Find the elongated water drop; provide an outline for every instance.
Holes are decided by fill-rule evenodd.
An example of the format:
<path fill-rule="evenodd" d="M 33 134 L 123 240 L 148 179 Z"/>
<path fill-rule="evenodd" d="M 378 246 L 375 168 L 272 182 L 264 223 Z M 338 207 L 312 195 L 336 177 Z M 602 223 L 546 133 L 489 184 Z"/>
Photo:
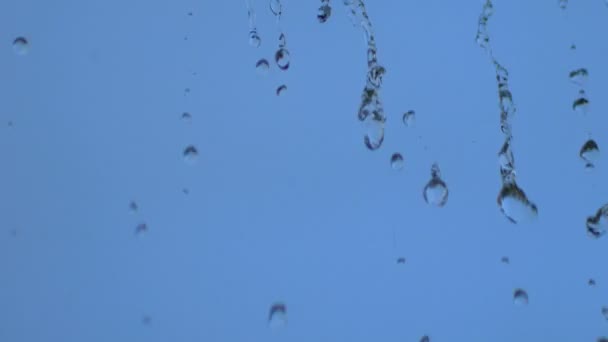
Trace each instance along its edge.
<path fill-rule="evenodd" d="M 24 37 L 17 37 L 13 42 L 13 48 L 16 54 L 20 55 L 24 55 L 28 53 L 29 51 L 29 44 L 28 40 Z"/>
<path fill-rule="evenodd" d="M 289 51 L 285 48 L 279 48 L 275 54 L 275 60 L 277 64 L 278 67 L 282 70 L 286 70 L 289 68 L 290 60 L 290 56 Z"/>
<path fill-rule="evenodd" d="M 391 157 L 390 163 L 392 168 L 395 170 L 401 170 L 404 166 L 404 161 L 403 156 L 399 153 L 394 153 Z"/>
<path fill-rule="evenodd" d="M 497 201 L 502 213 L 513 223 L 521 223 L 533 221 L 538 216 L 538 210 L 535 204 L 528 200 L 523 190 L 519 188 L 515 182 L 505 183 L 498 195 Z"/>
<path fill-rule="evenodd" d="M 582 160 L 586 163 L 586 167 L 590 168 L 595 166 L 595 163 L 599 160 L 600 154 L 599 148 L 597 144 L 593 139 L 588 139 L 585 143 L 581 148 L 579 155 Z"/>
<path fill-rule="evenodd" d="M 287 323 L 287 318 L 286 305 L 283 303 L 279 302 L 272 305 L 269 311 L 268 323 L 271 328 L 279 328 L 284 327 Z"/>
<path fill-rule="evenodd" d="M 410 127 L 414 126 L 415 122 L 415 111 L 413 110 L 409 110 L 403 114 L 402 119 L 403 122 L 406 127 Z"/>
<path fill-rule="evenodd" d="M 282 5 L 280 0 L 270 0 L 269 3 L 269 7 L 271 12 L 276 16 L 280 16 L 282 13 Z"/>
<path fill-rule="evenodd" d="M 514 304 L 521 306 L 524 306 L 528 304 L 529 300 L 528 295 L 526 291 L 520 288 L 519 288 L 514 291 L 513 298 Z"/>
<path fill-rule="evenodd" d="M 405 257 L 399 257 L 397 260 L 397 264 L 405 264 L 406 262 L 406 261 Z"/>
<path fill-rule="evenodd" d="M 586 225 L 587 232 L 589 236 L 595 238 L 599 238 L 606 234 L 606 232 L 608 229 L 608 204 L 606 204 L 598 209 L 595 216 L 590 216 L 587 218 Z"/>
<path fill-rule="evenodd" d="M 589 74 L 586 68 L 581 68 L 573 70 L 569 73 L 569 77 L 570 81 L 576 84 L 580 85 L 584 85 L 586 82 L 588 78 Z"/>
<path fill-rule="evenodd" d="M 365 131 L 364 138 L 364 143 L 366 147 L 370 150 L 374 151 L 381 147 L 384 140 L 385 120 L 384 118 L 376 114 L 368 115 L 364 120 L 364 127 Z"/>
<path fill-rule="evenodd" d="M 270 65 L 269 67 L 269 62 L 265 59 L 262 58 L 256 62 L 256 69 L 259 75 L 266 75 L 268 72 Z"/>
<path fill-rule="evenodd" d="M 198 151 L 195 146 L 191 145 L 189 145 L 184 149 L 183 154 L 184 160 L 188 163 L 192 164 L 193 163 L 197 160 L 198 156 Z"/>
<path fill-rule="evenodd" d="M 281 96 L 287 89 L 287 86 L 285 85 L 280 85 L 276 90 L 276 94 L 277 96 Z"/>
<path fill-rule="evenodd" d="M 425 186 L 423 190 L 423 196 L 426 203 L 439 207 L 443 206 L 447 203 L 449 192 L 446 184 L 441 178 L 440 170 L 438 164 L 434 163 L 431 168 L 431 179 Z"/>

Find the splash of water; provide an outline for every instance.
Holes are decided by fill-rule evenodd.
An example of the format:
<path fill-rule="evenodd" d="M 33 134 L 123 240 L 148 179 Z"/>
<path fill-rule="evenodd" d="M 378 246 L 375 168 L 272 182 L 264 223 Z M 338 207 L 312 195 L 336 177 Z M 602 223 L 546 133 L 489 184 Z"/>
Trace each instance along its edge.
<path fill-rule="evenodd" d="M 478 20 L 478 27 L 476 37 L 477 44 L 488 54 L 495 69 L 498 91 L 500 115 L 500 128 L 504 137 L 504 142 L 498 154 L 499 163 L 502 186 L 499 192 L 497 201 L 502 213 L 512 222 L 516 223 L 536 217 L 538 211 L 536 205 L 527 198 L 524 192 L 516 183 L 516 172 L 514 154 L 512 148 L 513 135 L 511 122 L 517 110 L 513 100 L 513 96 L 509 86 L 509 72 L 504 66 L 500 64 L 493 54 L 488 26 L 489 19 L 494 14 L 494 6 L 491 0 L 486 0 Z"/>

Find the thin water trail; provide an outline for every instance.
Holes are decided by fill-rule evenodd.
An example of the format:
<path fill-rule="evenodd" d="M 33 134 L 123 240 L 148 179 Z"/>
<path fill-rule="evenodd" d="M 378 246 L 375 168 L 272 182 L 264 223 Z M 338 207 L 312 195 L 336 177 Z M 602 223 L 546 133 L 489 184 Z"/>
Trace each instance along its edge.
<path fill-rule="evenodd" d="M 512 126 L 512 120 L 517 110 L 513 100 L 513 96 L 509 86 L 509 72 L 497 59 L 494 55 L 492 48 L 490 35 L 488 29 L 488 23 L 490 18 L 494 13 L 494 6 L 491 0 L 486 0 L 478 20 L 478 27 L 476 37 L 477 44 L 487 53 L 495 69 L 495 73 L 497 82 L 500 114 L 500 128 L 504 138 L 504 142 L 498 153 L 499 166 L 502 185 L 497 198 L 497 202 L 501 211 L 509 221 L 515 223 L 534 220 L 537 216 L 538 210 L 535 204 L 528 199 L 525 193 L 516 183 L 516 171 L 514 154 L 512 146 L 513 139 Z"/>
<path fill-rule="evenodd" d="M 380 148 L 384 140 L 384 136 L 386 117 L 384 113 L 383 106 L 380 96 L 380 91 L 383 77 L 386 71 L 384 67 L 380 65 L 377 59 L 377 50 L 375 37 L 370 19 L 366 10 L 363 0 L 342 0 L 349 11 L 349 15 L 356 26 L 361 26 L 364 32 L 364 36 L 367 47 L 367 63 L 368 67 L 366 77 L 366 83 L 362 92 L 361 101 L 358 113 L 358 119 L 363 123 L 364 129 L 364 144 L 370 150 L 376 150 Z"/>
<path fill-rule="evenodd" d="M 249 28 L 249 42 L 250 46 L 257 48 L 261 45 L 261 39 L 257 30 L 256 20 L 256 16 L 253 3 L 254 0 L 244 0 L 247 8 Z"/>
<path fill-rule="evenodd" d="M 271 11 L 276 17 L 276 24 L 279 36 L 278 41 L 278 48 L 275 54 L 275 61 L 280 70 L 288 70 L 290 63 L 290 55 L 289 51 L 287 47 L 287 39 L 286 35 L 283 30 L 281 24 L 281 19 L 283 11 L 283 5 L 281 0 L 270 0 L 269 6 Z"/>

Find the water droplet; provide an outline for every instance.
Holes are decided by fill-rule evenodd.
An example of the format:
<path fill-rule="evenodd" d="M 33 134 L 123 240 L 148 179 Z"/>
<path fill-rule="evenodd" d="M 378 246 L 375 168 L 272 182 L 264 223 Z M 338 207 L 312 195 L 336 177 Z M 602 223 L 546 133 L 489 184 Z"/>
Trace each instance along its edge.
<path fill-rule="evenodd" d="M 286 35 L 284 33 L 280 33 L 279 38 L 279 48 L 285 48 L 287 44 L 286 39 Z"/>
<path fill-rule="evenodd" d="M 269 314 L 268 323 L 271 328 L 277 328 L 284 327 L 287 323 L 287 317 L 286 308 L 285 304 L 279 302 L 272 305 L 270 309 Z"/>
<path fill-rule="evenodd" d="M 269 62 L 265 59 L 262 58 L 256 62 L 256 69 L 259 75 L 266 75 L 268 72 L 270 65 L 269 67 Z"/>
<path fill-rule="evenodd" d="M 604 337 L 598 337 L 597 342 L 608 342 L 608 338 Z"/>
<path fill-rule="evenodd" d="M 405 257 L 399 257 L 397 260 L 397 264 L 405 264 L 406 260 Z"/>
<path fill-rule="evenodd" d="M 436 163 L 431 166 L 431 179 L 426 185 L 423 190 L 423 196 L 426 203 L 439 207 L 443 206 L 447 203 L 449 192 L 446 184 L 441 178 L 439 166 Z"/>
<path fill-rule="evenodd" d="M 276 91 L 276 95 L 279 96 L 283 94 L 287 89 L 287 86 L 286 85 L 282 85 L 278 87 Z"/>
<path fill-rule="evenodd" d="M 430 337 L 427 335 L 425 335 L 421 337 L 420 342 L 430 342 Z"/>
<path fill-rule="evenodd" d="M 601 310 L 601 312 L 605 319 L 608 320 L 608 308 L 607 306 L 603 306 Z"/>
<path fill-rule="evenodd" d="M 579 98 L 575 99 L 572 105 L 572 109 L 581 113 L 585 113 L 588 111 L 589 101 L 586 96 L 586 93 L 582 90 L 580 91 L 579 92 Z"/>
<path fill-rule="evenodd" d="M 592 287 L 596 285 L 596 281 L 594 279 L 590 278 L 588 281 L 588 286 L 591 286 Z"/>
<path fill-rule="evenodd" d="M 185 195 L 188 195 L 190 192 L 191 191 L 187 188 L 183 188 L 182 191 Z"/>
<path fill-rule="evenodd" d="M 192 119 L 192 115 L 191 114 L 187 112 L 183 112 L 181 116 L 181 118 L 184 122 L 189 123 L 190 123 Z"/>
<path fill-rule="evenodd" d="M 280 16 L 282 13 L 282 5 L 280 0 L 270 0 L 269 5 L 269 7 L 272 13 L 276 16 Z"/>
<path fill-rule="evenodd" d="M 588 139 L 581 148 L 579 155 L 582 160 L 586 162 L 586 167 L 590 168 L 595 166 L 595 163 L 599 160 L 600 154 L 599 148 L 597 144 L 593 139 Z"/>
<path fill-rule="evenodd" d="M 576 48 L 576 44 L 571 44 L 570 49 L 572 50 L 576 50 L 577 46 Z"/>
<path fill-rule="evenodd" d="M 140 223 L 136 226 L 135 231 L 136 234 L 140 234 L 144 233 L 148 231 L 148 227 L 147 224 L 142 222 L 143 223 Z"/>
<path fill-rule="evenodd" d="M 324 23 L 330 18 L 332 9 L 330 5 L 328 4 L 323 4 L 325 5 L 320 6 L 318 10 L 317 18 L 320 23 Z"/>
<path fill-rule="evenodd" d="M 409 110 L 403 114 L 402 120 L 403 122 L 406 127 L 410 127 L 414 126 L 415 122 L 415 111 L 413 110 Z"/>
<path fill-rule="evenodd" d="M 149 325 L 150 324 L 152 320 L 151 316 L 147 315 L 144 315 L 142 318 L 142 324 L 147 325 Z"/>
<path fill-rule="evenodd" d="M 527 292 L 524 290 L 519 288 L 514 291 L 513 300 L 515 305 L 523 306 L 527 305 L 529 301 Z"/>
<path fill-rule="evenodd" d="M 384 140 L 384 132 L 385 120 L 380 116 L 376 114 L 369 115 L 363 120 L 364 130 L 365 128 L 364 142 L 365 146 L 370 150 L 374 151 L 381 147 Z"/>
<path fill-rule="evenodd" d="M 559 7 L 564 10 L 566 9 L 568 2 L 568 0 L 559 0 Z"/>
<path fill-rule="evenodd" d="M 504 255 L 501 259 L 501 262 L 505 264 L 509 264 L 510 262 L 510 261 L 509 257 L 505 256 Z"/>
<path fill-rule="evenodd" d="M 289 51 L 285 48 L 279 48 L 275 54 L 275 60 L 278 66 L 281 70 L 286 70 L 289 68 L 290 62 L 290 56 Z"/>
<path fill-rule="evenodd" d="M 249 42 L 250 46 L 257 48 L 261 45 L 261 39 L 256 30 L 252 30 L 249 34 Z"/>
<path fill-rule="evenodd" d="M 130 211 L 134 212 L 138 211 L 138 206 L 136 202 L 135 201 L 131 201 L 129 205 L 129 207 Z"/>
<path fill-rule="evenodd" d="M 581 85 L 585 84 L 588 78 L 589 73 L 588 72 L 586 68 L 580 68 L 570 72 L 569 75 L 570 81 L 576 84 Z"/>
<path fill-rule="evenodd" d="M 391 167 L 395 170 L 399 170 L 403 169 L 404 165 L 404 160 L 401 154 L 399 153 L 394 153 L 391 157 L 390 161 Z"/>
<path fill-rule="evenodd" d="M 523 190 L 518 187 L 514 182 L 509 183 L 505 183 L 499 193 L 497 200 L 499 206 L 503 214 L 513 223 L 521 223 L 534 221 L 538 214 L 538 210 L 535 204 L 528 200 Z"/>
<path fill-rule="evenodd" d="M 17 37 L 13 42 L 13 48 L 16 54 L 20 55 L 24 55 L 28 53 L 29 51 L 29 43 L 26 38 L 22 37 Z"/>
<path fill-rule="evenodd" d="M 198 157 L 198 151 L 195 146 L 191 145 L 189 145 L 184 149 L 183 154 L 185 161 L 189 163 L 194 163 Z"/>
<path fill-rule="evenodd" d="M 600 238 L 605 234 L 608 229 L 608 204 L 605 204 L 603 207 L 599 208 L 595 215 L 596 216 L 591 216 L 587 218 L 586 225 L 587 232 L 590 237 L 596 238 Z"/>

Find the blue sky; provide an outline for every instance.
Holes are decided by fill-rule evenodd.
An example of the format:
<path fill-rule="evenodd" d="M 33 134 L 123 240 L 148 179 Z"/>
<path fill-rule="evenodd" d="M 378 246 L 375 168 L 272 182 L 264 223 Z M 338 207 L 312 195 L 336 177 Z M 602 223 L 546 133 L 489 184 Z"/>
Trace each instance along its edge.
<path fill-rule="evenodd" d="M 497 1 L 489 26 L 495 56 L 511 72 L 510 87 L 518 110 L 512 124 L 518 183 L 540 210 L 536 222 L 516 226 L 503 217 L 495 201 L 501 185 L 496 155 L 502 144 L 495 76 L 491 62 L 474 40 L 483 1 L 445 1 L 365 2 L 375 31 L 379 62 L 387 68 L 381 92 L 387 118 L 385 144 L 377 151 L 366 150 L 357 113 L 366 73 L 366 48 L 361 28 L 353 26 L 341 1 L 334 0 L 332 17 L 322 25 L 315 18 L 320 2 L 283 1 L 282 25 L 291 57 L 290 69 L 281 72 L 273 62 L 267 76 L 258 75 L 254 66 L 260 57 L 272 61 L 278 42 L 277 24 L 265 1 L 253 1 L 262 43 L 258 49 L 249 46 L 247 11 L 244 1 L 71 1 L 4 0 L 0 5 L 0 152 L 0 274 L 0 341 L 330 341 L 418 341 L 425 333 L 434 341 L 591 341 L 608 334 L 608 323 L 600 311 L 608 303 L 607 236 L 594 241 L 585 234 L 585 219 L 608 201 L 605 157 L 589 172 L 577 154 L 590 133 L 602 152 L 607 143 L 608 42 L 602 37 L 608 30 L 608 9 L 602 0 L 571 1 L 564 12 L 555 1 Z M 451 194 L 443 208 L 428 207 L 421 194 L 436 161 Z M 591 102 L 586 118 L 570 109 L 579 89 L 568 80 L 568 72 L 583 66 L 590 71 L 585 89 Z M 287 326 L 277 331 L 267 327 L 268 308 L 279 300 L 287 304 Z M 21 35 L 31 43 L 27 55 L 17 55 L 11 43 Z M 530 297 L 528 306 L 513 305 L 514 289 L 523 287 Z M 181 152 L 192 143 L 200 153 L 195 163 L 186 163 Z M 404 169 L 398 172 L 390 167 L 390 156 L 397 151 L 405 157 Z M 400 117 L 407 110 L 416 110 L 416 126 L 405 128 Z M 135 227 L 144 221 L 150 229 L 144 234 L 135 235 Z M 190 124 L 179 119 L 185 110 L 193 115 Z M 289 88 L 278 98 L 274 90 L 283 83 Z M 136 213 L 128 209 L 133 199 L 140 206 Z M 511 258 L 509 266 L 499 262 L 502 255 Z M 597 287 L 588 287 L 588 278 L 595 278 Z"/>

